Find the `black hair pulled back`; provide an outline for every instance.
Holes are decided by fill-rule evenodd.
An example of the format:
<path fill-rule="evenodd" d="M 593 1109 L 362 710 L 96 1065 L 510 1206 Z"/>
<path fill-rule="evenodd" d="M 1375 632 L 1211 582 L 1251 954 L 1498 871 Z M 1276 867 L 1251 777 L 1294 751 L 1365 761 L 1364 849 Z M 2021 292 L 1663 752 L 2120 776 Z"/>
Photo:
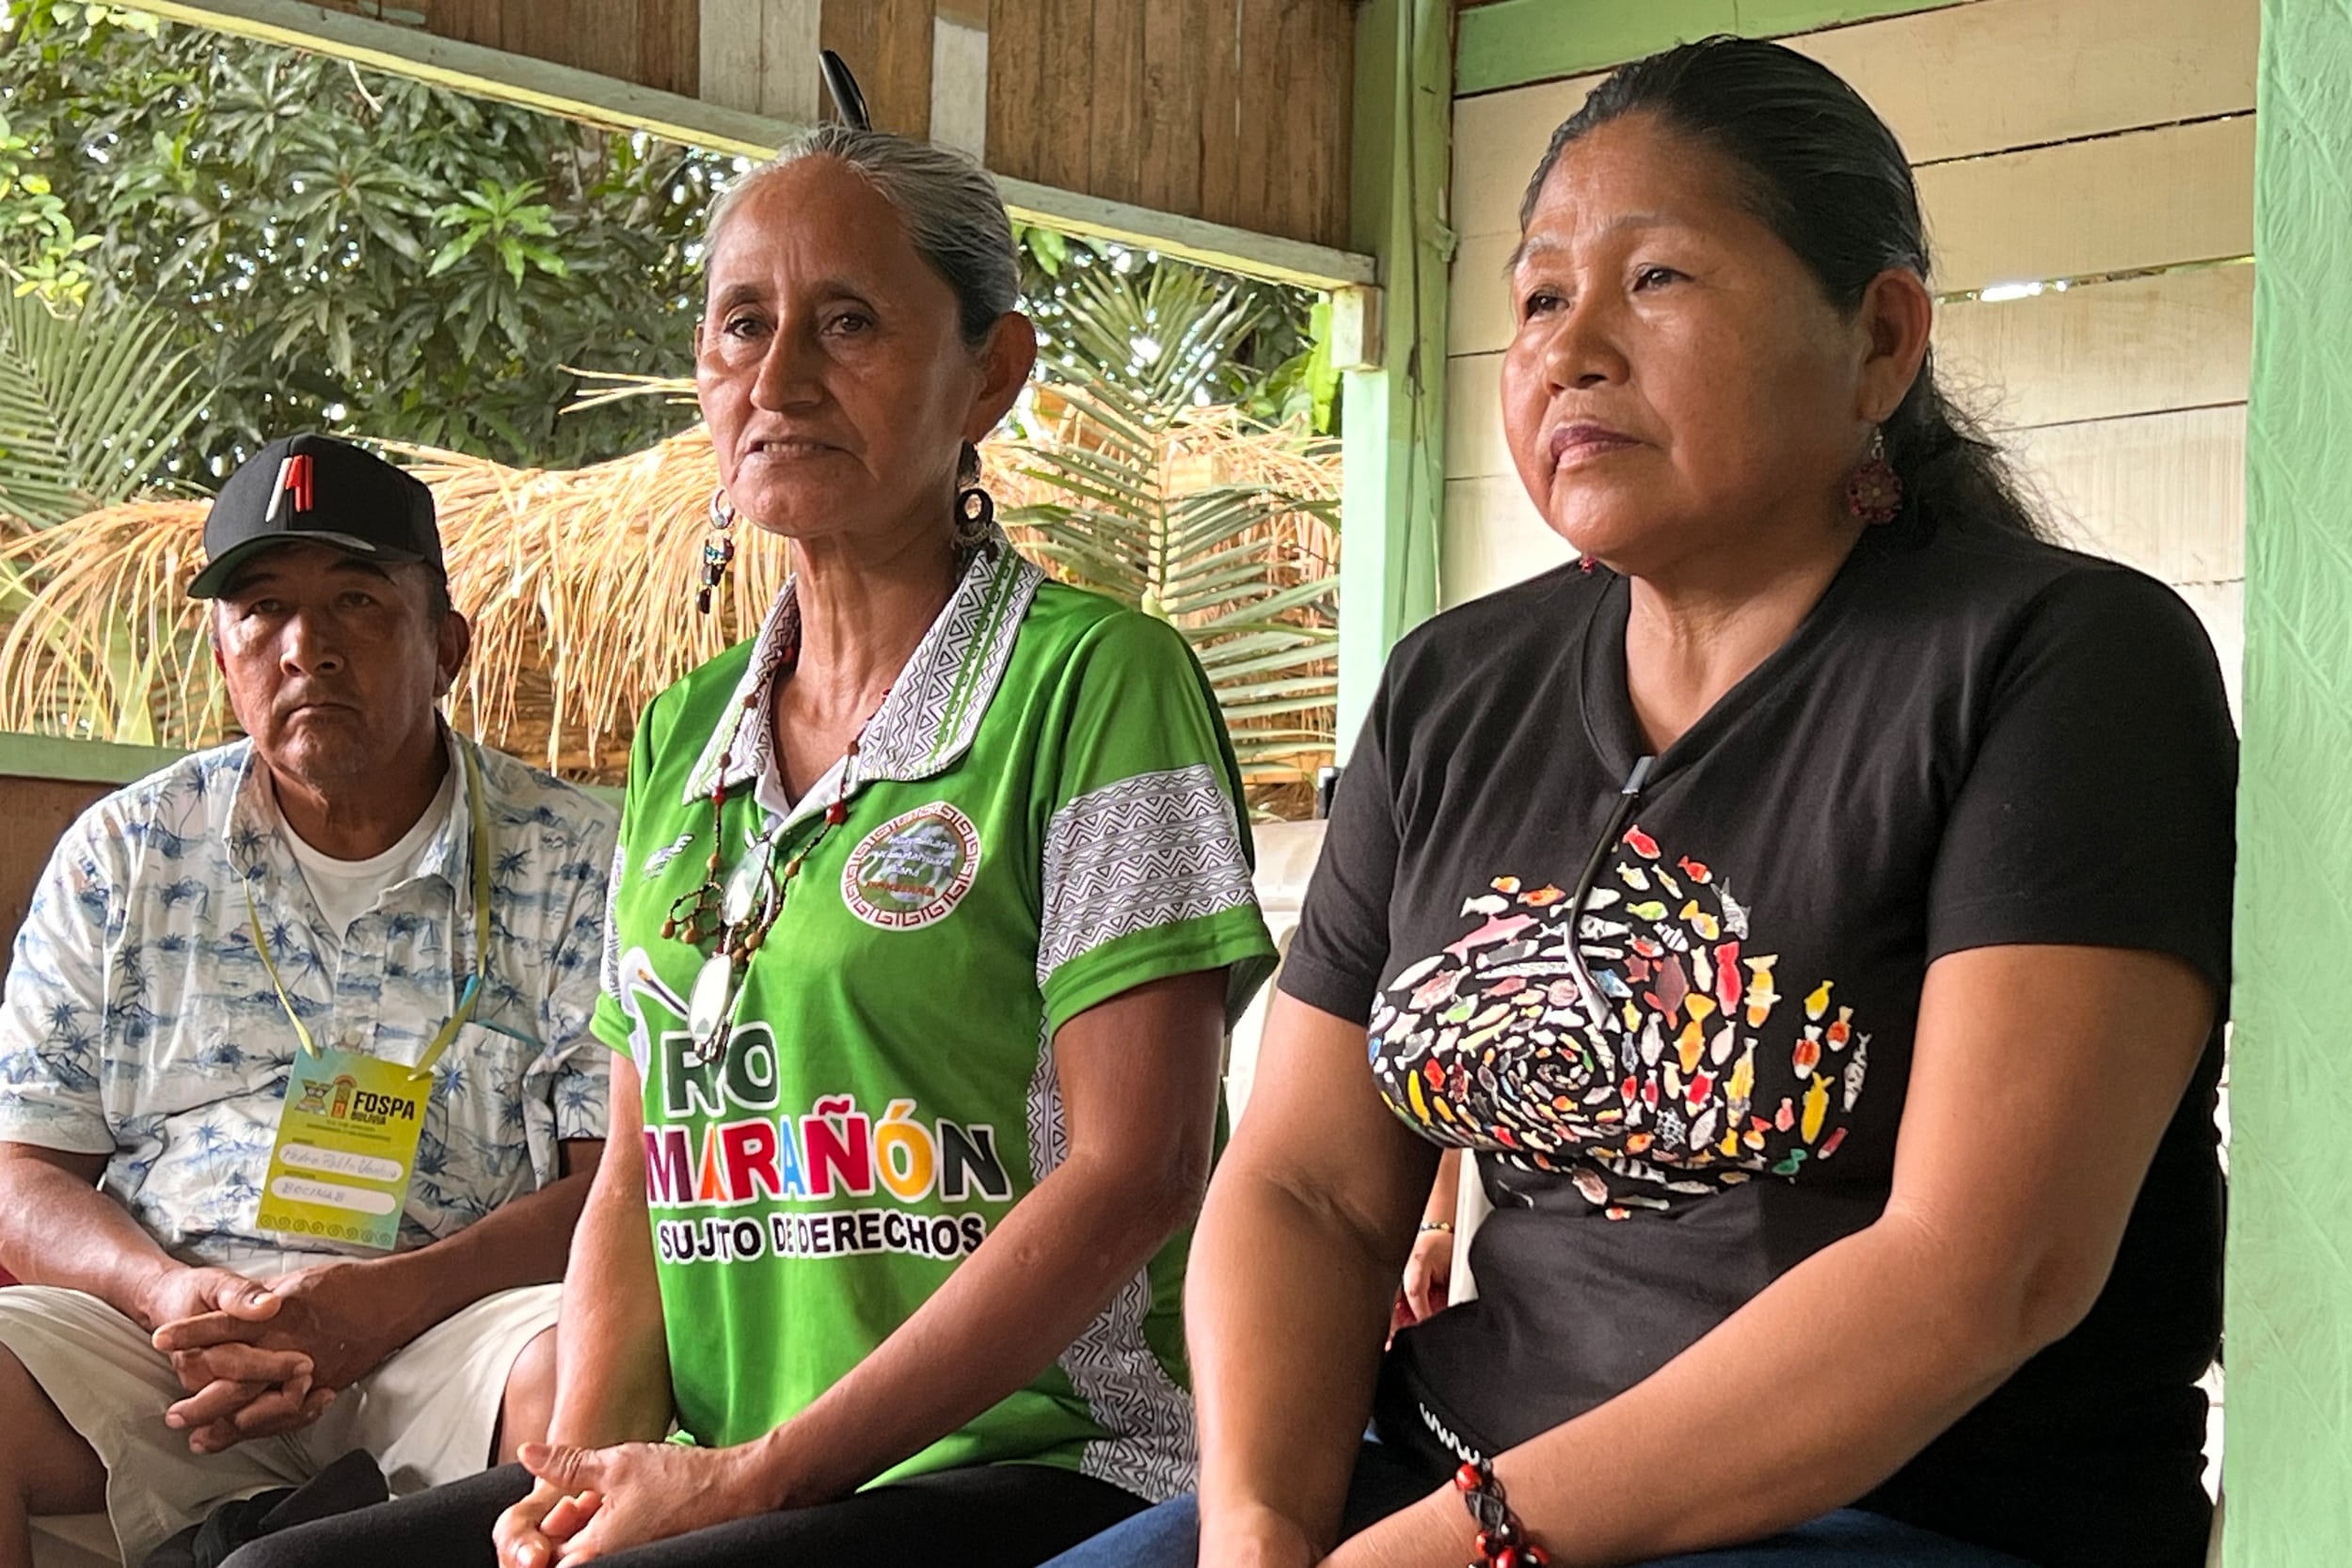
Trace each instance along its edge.
<path fill-rule="evenodd" d="M 1890 268 L 1931 277 L 1930 252 L 1912 168 L 1893 133 L 1858 93 L 1828 68 L 1779 43 L 1720 36 L 1684 44 L 1618 68 L 1554 134 L 1521 201 L 1523 231 L 1545 182 L 1565 149 L 1592 131 L 1628 116 L 1648 115 L 1664 130 L 1724 157 L 1751 209 L 1802 261 L 1835 308 L 1848 314 L 1858 309 L 1871 280 Z M 2043 524 L 2019 490 L 2001 453 L 1965 413 L 1954 407 L 1937 375 L 1931 350 L 1903 401 L 1882 425 L 1887 455 L 1904 485 L 1906 520 L 1969 531 L 2044 535 Z"/>

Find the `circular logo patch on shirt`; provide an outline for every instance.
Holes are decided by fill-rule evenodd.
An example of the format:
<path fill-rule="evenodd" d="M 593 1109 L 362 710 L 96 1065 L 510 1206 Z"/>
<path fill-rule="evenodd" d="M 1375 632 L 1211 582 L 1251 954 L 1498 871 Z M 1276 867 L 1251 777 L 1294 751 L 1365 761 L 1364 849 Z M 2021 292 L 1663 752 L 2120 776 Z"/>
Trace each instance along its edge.
<path fill-rule="evenodd" d="M 850 910 L 866 923 L 886 930 L 916 929 L 946 917 L 971 889 L 982 849 L 976 827 L 966 816 L 946 801 L 935 801 L 898 816 L 869 832 L 851 851 L 843 874 L 842 895 Z"/>

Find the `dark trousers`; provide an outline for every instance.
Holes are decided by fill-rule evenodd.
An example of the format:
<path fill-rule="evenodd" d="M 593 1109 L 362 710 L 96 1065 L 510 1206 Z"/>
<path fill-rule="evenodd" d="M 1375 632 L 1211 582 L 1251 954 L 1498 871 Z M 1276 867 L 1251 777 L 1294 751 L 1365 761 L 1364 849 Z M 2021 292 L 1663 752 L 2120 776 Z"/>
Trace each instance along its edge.
<path fill-rule="evenodd" d="M 1060 1467 L 1004 1464 L 935 1472 L 860 1493 L 833 1504 L 754 1516 L 600 1559 L 603 1568 L 822 1568 L 897 1561 L 952 1560 L 963 1568 L 1031 1568 L 1142 1510 L 1142 1500 L 1110 1484 Z M 226 1568 L 497 1568 L 491 1530 L 501 1513 L 529 1494 L 532 1478 L 516 1465 L 411 1497 L 316 1522 L 254 1542 L 227 1559 Z"/>

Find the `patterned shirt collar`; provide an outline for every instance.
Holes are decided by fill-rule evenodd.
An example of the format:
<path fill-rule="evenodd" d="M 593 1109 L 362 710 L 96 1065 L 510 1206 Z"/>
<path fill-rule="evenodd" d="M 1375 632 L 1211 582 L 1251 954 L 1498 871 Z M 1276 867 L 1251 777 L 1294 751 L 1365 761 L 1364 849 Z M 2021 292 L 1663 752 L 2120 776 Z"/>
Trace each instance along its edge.
<path fill-rule="evenodd" d="M 300 877 L 283 835 L 294 832 L 276 801 L 268 771 L 257 750 L 247 742 L 236 761 L 227 834 L 230 863 L 241 877 L 273 886 L 286 885 L 288 876 Z M 444 722 L 439 726 L 451 770 L 457 776 L 456 808 L 444 813 L 418 862 L 415 878 L 438 877 L 455 888 L 470 874 L 469 852 L 470 806 L 467 795 L 459 740 Z"/>
<path fill-rule="evenodd" d="M 860 779 L 908 782 L 932 776 L 951 767 L 968 750 L 1008 666 L 1019 626 L 1045 576 L 1041 570 L 1002 541 L 976 552 L 946 607 L 934 620 L 866 728 L 859 757 Z M 731 791 L 758 780 L 770 766 L 772 685 L 788 650 L 797 644 L 800 622 L 796 578 L 788 580 L 764 620 L 748 664 L 681 792 L 683 803 L 691 806 L 723 782 Z M 826 793 L 821 787 L 808 791 L 802 805 Z M 728 758 L 723 777 L 719 764 L 723 752 Z"/>

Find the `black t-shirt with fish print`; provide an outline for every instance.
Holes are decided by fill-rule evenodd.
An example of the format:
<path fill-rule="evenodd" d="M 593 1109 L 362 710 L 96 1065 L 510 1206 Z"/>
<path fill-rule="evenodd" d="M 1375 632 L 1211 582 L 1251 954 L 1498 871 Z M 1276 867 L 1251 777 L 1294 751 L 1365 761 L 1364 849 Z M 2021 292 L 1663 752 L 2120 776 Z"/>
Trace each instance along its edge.
<path fill-rule="evenodd" d="M 1327 842 L 1280 986 L 1314 1007 L 1371 1025 L 1370 1069 L 1394 1113 L 1435 1143 L 1473 1148 L 1495 1209 L 1470 1251 L 1480 1297 L 1400 1336 L 1383 1383 L 1383 1435 L 1408 1448 L 1502 1450 L 1629 1388 L 1813 1252 L 1871 1223 L 1886 1203 L 1925 971 L 1940 955 L 1991 944 L 2058 943 L 2156 950 L 2185 958 L 2227 998 L 2235 743 L 2210 643 L 2179 596 L 2139 573 L 2023 538 L 1926 531 L 1909 520 L 1867 535 L 1799 631 L 1663 753 L 1616 834 L 1608 826 L 1642 744 L 1624 682 L 1628 583 L 1567 567 L 1441 615 L 1398 645 L 1335 800 Z M 2205 1401 L 2194 1386 L 2218 1343 L 2221 1196 L 2215 1124 L 2218 1029 L 2141 1192 L 2109 1283 L 2091 1314 L 1867 1499 L 1864 1506 L 2052 1568 L 2200 1563 L 2208 1516 L 2200 1479 Z M 1574 886 L 1605 837 L 1580 941 L 1604 1012 L 1588 1006 L 1569 946 Z M 1773 1412 L 1730 1407 L 1692 1416 L 1690 1439 Z M 1812 1330 L 1822 1375 L 1835 1376 L 1841 1329 L 1833 1317 Z M 1979 1137 L 2003 1137 L 1991 1093 Z"/>

